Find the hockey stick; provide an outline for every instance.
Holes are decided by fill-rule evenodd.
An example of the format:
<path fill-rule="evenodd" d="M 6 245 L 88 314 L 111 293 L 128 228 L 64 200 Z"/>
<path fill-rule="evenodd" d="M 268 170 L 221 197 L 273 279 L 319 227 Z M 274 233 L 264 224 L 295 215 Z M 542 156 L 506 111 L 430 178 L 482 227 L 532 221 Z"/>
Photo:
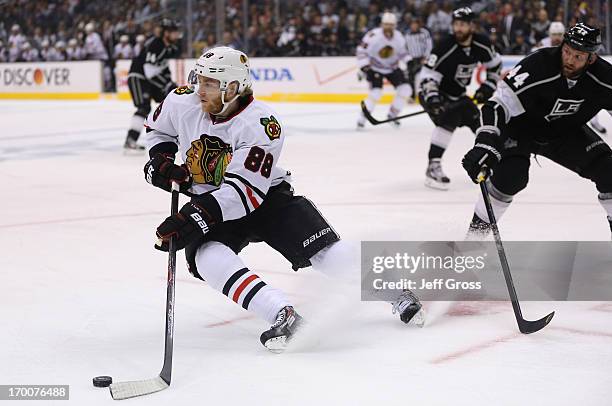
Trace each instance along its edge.
<path fill-rule="evenodd" d="M 364 115 L 367 120 L 373 125 L 377 125 L 386 123 L 422 114 L 427 112 L 424 110 L 419 111 L 410 113 L 392 118 L 381 120 L 380 121 L 374 118 L 368 110 L 366 106 L 364 101 L 362 99 L 361 104 L 361 108 Z"/>
<path fill-rule="evenodd" d="M 555 313 L 554 311 L 539 320 L 531 321 L 524 319 L 521 311 L 518 297 L 515 289 L 507 259 L 489 196 L 488 189 L 486 185 L 486 173 L 484 170 L 479 176 L 479 183 L 485 204 L 494 237 L 504 276 L 514 312 L 520 332 L 524 334 L 528 334 L 536 332 L 548 325 Z"/>
<path fill-rule="evenodd" d="M 114 400 L 120 400 L 149 394 L 160 391 L 169 387 L 171 380 L 173 348 L 174 316 L 175 288 L 176 262 L 176 251 L 175 238 L 171 236 L 169 244 L 168 266 L 165 331 L 165 345 L 163 366 L 159 376 L 148 380 L 117 382 L 110 385 L 110 391 L 111 395 Z M 179 195 L 179 185 L 172 182 L 171 215 L 175 215 L 178 211 Z"/>
<path fill-rule="evenodd" d="M 422 114 L 427 112 L 426 110 L 422 110 L 395 117 L 382 120 L 378 120 L 373 117 L 371 113 L 367 108 L 363 99 L 360 104 L 361 105 L 361 109 L 366 119 L 373 125 L 377 125 L 399 120 Z M 446 110 L 452 110 L 460 106 L 466 102 L 465 99 L 460 99 L 449 103 Z"/>

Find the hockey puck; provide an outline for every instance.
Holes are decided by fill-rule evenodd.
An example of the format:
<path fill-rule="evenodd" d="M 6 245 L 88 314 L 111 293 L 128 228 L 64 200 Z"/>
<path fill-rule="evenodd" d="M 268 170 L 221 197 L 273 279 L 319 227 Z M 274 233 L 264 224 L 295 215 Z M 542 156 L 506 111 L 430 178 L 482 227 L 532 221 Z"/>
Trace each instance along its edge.
<path fill-rule="evenodd" d="M 107 387 L 111 385 L 112 383 L 112 377 L 108 376 L 98 376 L 94 378 L 93 379 L 93 385 L 96 387 Z"/>

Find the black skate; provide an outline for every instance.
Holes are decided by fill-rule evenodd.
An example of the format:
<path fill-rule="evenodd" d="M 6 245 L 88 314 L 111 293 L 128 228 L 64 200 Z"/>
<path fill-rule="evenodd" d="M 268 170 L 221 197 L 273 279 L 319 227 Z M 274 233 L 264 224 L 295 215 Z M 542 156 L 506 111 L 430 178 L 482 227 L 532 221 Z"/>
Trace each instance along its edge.
<path fill-rule="evenodd" d="M 475 239 L 484 238 L 488 236 L 491 231 L 491 224 L 488 223 L 481 219 L 474 213 L 473 217 L 470 224 L 468 232 L 467 239 Z"/>
<path fill-rule="evenodd" d="M 425 315 L 422 309 L 422 305 L 417 297 L 409 290 L 405 290 L 392 305 L 392 313 L 394 314 L 399 313 L 400 319 L 403 323 L 416 325 L 419 327 L 423 327 L 425 320 Z"/>
<path fill-rule="evenodd" d="M 442 190 L 448 190 L 449 188 L 450 180 L 444 173 L 441 166 L 441 158 L 435 158 L 430 160 L 428 166 L 426 170 L 426 174 L 425 185 L 432 188 Z"/>
<path fill-rule="evenodd" d="M 270 328 L 270 329 L 261 334 L 260 340 L 263 345 L 269 350 L 274 353 L 282 353 L 286 348 L 288 343 L 296 332 L 301 326 L 303 322 L 303 318 L 297 314 L 292 306 L 287 306 L 280 310 L 277 316 L 276 321 Z"/>
<path fill-rule="evenodd" d="M 128 136 L 125 141 L 124 146 L 124 151 L 127 152 L 143 152 L 145 149 L 145 147 L 138 144 L 136 140 Z"/>

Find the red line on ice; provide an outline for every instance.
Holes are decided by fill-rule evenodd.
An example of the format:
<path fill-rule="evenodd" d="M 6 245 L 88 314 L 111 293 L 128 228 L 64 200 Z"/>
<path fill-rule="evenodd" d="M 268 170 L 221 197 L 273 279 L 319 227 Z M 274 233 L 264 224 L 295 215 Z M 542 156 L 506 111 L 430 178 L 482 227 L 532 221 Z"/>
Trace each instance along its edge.
<path fill-rule="evenodd" d="M 434 359 L 429 363 L 435 364 L 439 364 L 450 361 L 455 360 L 464 356 L 472 354 L 494 346 L 497 344 L 509 341 L 518 338 L 523 334 L 517 333 L 512 334 L 500 337 L 478 344 L 469 347 L 462 350 L 456 351 L 440 357 Z"/>
<path fill-rule="evenodd" d="M 587 330 L 582 330 L 571 328 L 552 326 L 548 327 L 548 328 L 553 330 L 560 331 L 583 335 L 601 337 L 605 337 L 612 338 L 612 333 Z"/>

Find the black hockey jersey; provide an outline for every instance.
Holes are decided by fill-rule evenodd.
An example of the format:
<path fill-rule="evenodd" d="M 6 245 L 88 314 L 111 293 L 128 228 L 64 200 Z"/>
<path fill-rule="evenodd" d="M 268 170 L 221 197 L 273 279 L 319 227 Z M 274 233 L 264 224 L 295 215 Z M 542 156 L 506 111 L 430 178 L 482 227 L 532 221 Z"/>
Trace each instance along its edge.
<path fill-rule="evenodd" d="M 467 47 L 461 46 L 452 35 L 444 38 L 435 46 L 422 69 L 420 83 L 424 83 L 428 79 L 432 79 L 439 84 L 438 90 L 451 100 L 456 100 L 465 94 L 465 89 L 469 85 L 474 71 L 480 62 L 487 68 L 487 79 L 483 84 L 495 89 L 501 69 L 501 57 L 494 48 L 488 38 L 480 34 L 473 34 L 471 45 Z"/>
<path fill-rule="evenodd" d="M 163 89 L 171 79 L 170 71 L 168 67 L 168 59 L 179 57 L 180 53 L 178 46 L 173 44 L 167 46 L 161 38 L 157 37 L 152 37 L 146 41 L 144 46 L 140 53 L 132 61 L 129 72 L 129 76 L 136 76 L 146 80 L 153 86 Z"/>
<path fill-rule="evenodd" d="M 544 140 L 556 137 L 574 128 L 578 128 L 584 125 L 602 109 L 612 110 L 612 65 L 599 57 L 577 80 L 570 80 L 562 76 L 561 46 L 541 49 L 527 56 L 514 67 L 499 84 L 494 96 L 481 108 L 481 119 L 482 125 L 476 132 L 488 131 L 507 137 L 519 138 L 526 136 Z"/>

